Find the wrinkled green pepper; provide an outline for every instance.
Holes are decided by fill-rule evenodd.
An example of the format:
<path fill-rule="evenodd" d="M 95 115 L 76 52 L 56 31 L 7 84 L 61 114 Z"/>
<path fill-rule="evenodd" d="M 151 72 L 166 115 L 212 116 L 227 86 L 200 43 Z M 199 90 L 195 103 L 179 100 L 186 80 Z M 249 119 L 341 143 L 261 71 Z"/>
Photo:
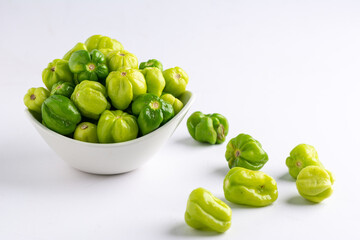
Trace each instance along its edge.
<path fill-rule="evenodd" d="M 174 110 L 171 105 L 155 95 L 150 93 L 146 93 L 137 97 L 132 104 L 132 111 L 134 115 L 138 116 L 138 119 L 137 119 L 140 130 L 143 135 L 147 134 L 153 131 L 171 119 L 174 115 Z"/>
<path fill-rule="evenodd" d="M 184 105 L 183 104 L 179 99 L 174 97 L 173 95 L 168 93 L 164 93 L 161 97 L 162 99 L 172 105 L 174 109 L 174 113 L 175 115 L 179 112 L 180 112 Z"/>
<path fill-rule="evenodd" d="M 97 82 L 85 80 L 76 86 L 74 91 L 72 95 L 71 94 L 71 99 L 75 104 L 83 116 L 93 119 L 98 119 L 103 112 L 111 107 L 110 103 L 107 100 L 107 92 L 105 87 L 101 84 Z"/>
<path fill-rule="evenodd" d="M 136 117 L 120 110 L 113 111 L 107 110 L 102 113 L 102 114 L 99 120 L 97 128 L 97 132 L 98 138 L 100 143 L 114 143 L 128 141 L 136 138 L 138 134 L 138 127 Z"/>
<path fill-rule="evenodd" d="M 105 79 L 109 73 L 106 63 L 105 57 L 100 51 L 95 49 L 90 53 L 85 50 L 80 50 L 73 53 L 70 58 L 69 63 L 70 70 L 76 75 L 76 82 L 77 84 L 84 80 L 98 81 L 101 79 Z"/>
<path fill-rule="evenodd" d="M 225 157 L 228 162 L 229 168 L 238 167 L 243 167 L 252 170 L 260 170 L 265 164 L 268 160 L 268 155 L 263 149 L 261 144 L 256 140 L 249 135 L 245 134 L 239 134 L 238 136 L 230 140 L 227 146 L 226 150 Z"/>
<path fill-rule="evenodd" d="M 334 179 L 331 173 L 322 167 L 313 165 L 305 167 L 301 170 L 297 177 L 296 184 L 299 194 L 306 199 L 313 202 L 318 203 L 331 196 L 333 192 L 333 187 Z"/>
<path fill-rule="evenodd" d="M 64 96 L 60 95 L 52 95 L 45 100 L 42 105 L 41 109 L 43 124 L 50 129 L 60 134 L 66 135 L 70 134 L 74 132 L 77 125 L 81 120 L 81 115 L 74 103 L 68 98 Z"/>
<path fill-rule="evenodd" d="M 313 146 L 306 144 L 299 144 L 290 152 L 290 156 L 286 158 L 286 164 L 289 169 L 289 173 L 292 177 L 296 179 L 300 171 L 304 168 L 308 166 L 318 166 L 323 167 L 322 163 L 319 160 L 318 154 L 316 150 Z"/>
<path fill-rule="evenodd" d="M 70 58 L 73 53 L 79 50 L 87 50 L 86 45 L 84 43 L 80 43 L 80 42 L 78 43 L 70 50 L 63 56 L 63 59 L 69 61 Z"/>
<path fill-rule="evenodd" d="M 133 54 L 125 50 L 117 50 L 119 51 L 114 51 L 110 52 L 107 56 L 107 60 L 110 71 L 122 71 L 122 70 L 131 68 L 138 69 L 138 61 L 137 57 Z"/>
<path fill-rule="evenodd" d="M 266 206 L 274 202 L 278 197 L 278 191 L 276 181 L 271 177 L 260 171 L 255 171 L 244 168 L 238 167 L 234 167 L 229 171 L 225 177 L 223 186 L 225 198 L 229 201 L 237 204 L 241 204 L 260 207 L 262 206 Z"/>
<path fill-rule="evenodd" d="M 60 82 L 55 83 L 52 87 L 50 94 L 51 95 L 62 95 L 66 97 L 70 98 L 74 90 L 74 85 L 72 83 L 60 81 Z"/>
<path fill-rule="evenodd" d="M 40 88 L 32 88 L 28 89 L 28 91 L 25 95 L 23 99 L 23 101 L 26 107 L 30 110 L 34 111 L 38 113 L 41 113 L 41 106 L 45 99 L 49 97 L 50 94 L 48 90 L 42 87 L 38 87 Z"/>
<path fill-rule="evenodd" d="M 157 68 L 161 71 L 163 71 L 163 66 L 161 62 L 155 59 L 151 59 L 146 62 L 141 62 L 139 66 L 139 69 L 144 69 L 149 67 L 153 67 Z"/>
<path fill-rule="evenodd" d="M 49 91 L 51 90 L 52 86 L 56 83 L 60 81 L 63 81 L 73 83 L 73 74 L 70 70 L 69 68 L 68 61 L 61 59 L 56 59 L 49 63 L 47 67 L 47 68 L 44 69 L 42 73 L 42 78 L 43 82 Z"/>
<path fill-rule="evenodd" d="M 146 82 L 144 77 L 142 73 L 137 69 L 129 69 L 121 71 L 114 71 L 110 73 L 106 79 L 106 88 L 110 99 L 113 106 L 117 109 L 121 110 L 125 110 L 136 97 L 142 94 L 146 93 L 147 89 Z"/>
<path fill-rule="evenodd" d="M 98 143 L 97 131 L 97 127 L 95 124 L 88 122 L 81 122 L 76 128 L 74 133 L 73 138 L 80 141 L 94 143 Z"/>
<path fill-rule="evenodd" d="M 123 50 L 124 48 L 122 44 L 116 40 L 106 36 L 98 35 L 93 35 L 86 40 L 85 43 L 86 46 L 88 51 L 90 52 L 95 49 L 102 49 L 107 48 L 115 50 Z"/>
<path fill-rule="evenodd" d="M 231 220 L 232 214 L 231 208 L 225 203 L 216 197 L 210 192 L 205 189 L 201 188 L 197 188 L 191 192 L 187 202 L 187 206 L 185 214 L 185 220 L 188 225 L 196 229 L 210 231 L 214 231 L 222 233 L 226 231 L 230 228 L 231 224 Z"/>
<path fill-rule="evenodd" d="M 200 142 L 205 142 L 211 144 L 219 144 L 224 142 L 228 133 L 229 126 L 226 118 L 220 114 L 215 113 L 213 114 L 204 114 L 200 111 L 196 111 L 190 116 L 187 121 L 187 127 L 190 134 L 194 139 Z"/>
<path fill-rule="evenodd" d="M 141 69 L 142 75 L 143 74 L 146 81 L 147 87 L 147 92 L 150 93 L 151 93 L 159 97 L 160 97 L 165 86 L 165 80 L 162 73 L 158 68 L 152 67 L 148 67 L 142 70 Z"/>
<path fill-rule="evenodd" d="M 183 93 L 185 92 L 188 82 L 189 78 L 185 71 L 179 67 L 174 67 L 163 71 L 163 75 L 165 79 L 166 83 L 164 91 L 168 93 L 170 93 L 176 97 L 178 97 Z"/>

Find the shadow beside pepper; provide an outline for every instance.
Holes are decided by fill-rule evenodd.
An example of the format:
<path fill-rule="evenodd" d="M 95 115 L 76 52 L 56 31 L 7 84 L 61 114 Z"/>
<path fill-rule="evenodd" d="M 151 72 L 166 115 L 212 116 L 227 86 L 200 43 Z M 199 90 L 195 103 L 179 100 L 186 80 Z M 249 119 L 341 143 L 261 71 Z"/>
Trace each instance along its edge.
<path fill-rule="evenodd" d="M 194 229 L 190 227 L 184 222 L 185 223 L 178 223 L 171 228 L 169 232 L 170 235 L 176 236 L 180 238 L 189 237 L 187 238 L 196 237 L 210 237 L 214 236 L 215 237 L 221 235 L 225 233 L 220 233 L 212 231 L 203 231 Z"/>

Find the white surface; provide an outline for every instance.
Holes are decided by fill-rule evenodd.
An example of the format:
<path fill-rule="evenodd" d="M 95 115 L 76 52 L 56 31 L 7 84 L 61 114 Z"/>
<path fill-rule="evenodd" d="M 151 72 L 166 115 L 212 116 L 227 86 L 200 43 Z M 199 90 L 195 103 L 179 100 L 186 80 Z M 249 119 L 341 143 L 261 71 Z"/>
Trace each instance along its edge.
<path fill-rule="evenodd" d="M 360 89 L 360 3 L 356 1 L 154 1 L 139 2 L 110 1 L 106 4 L 95 1 L 68 1 L 61 3 L 53 1 L 0 1 L 0 52 L 1 88 L 0 101 L 2 114 L 0 128 L 0 239 L 60 239 L 202 239 L 207 236 L 217 239 L 359 239 L 359 175 Z M 99 176 L 83 173 L 71 168 L 49 148 L 24 115 L 22 99 L 28 88 L 42 85 L 41 72 L 52 59 L 60 57 L 78 41 L 83 41 L 96 32 L 116 38 L 142 61 L 152 58 L 159 58 L 166 68 L 180 65 L 190 76 L 189 89 L 197 94 L 198 98 L 190 111 L 200 110 L 206 113 L 219 112 L 226 116 L 230 123 L 229 139 L 242 132 L 250 134 L 261 142 L 271 158 L 262 170 L 276 179 L 279 190 L 279 198 L 273 205 L 262 208 L 251 208 L 229 204 L 233 210 L 232 227 L 223 235 L 195 231 L 186 226 L 183 219 L 188 194 L 197 187 L 204 187 L 223 200 L 222 182 L 227 170 L 224 156 L 226 144 L 211 146 L 196 143 L 191 139 L 183 122 L 161 151 L 143 167 L 130 173 L 112 176 Z M 319 153 L 320 159 L 327 168 L 333 171 L 337 179 L 333 196 L 318 205 L 310 204 L 299 197 L 294 183 L 287 174 L 285 160 L 292 147 L 302 142 L 314 145 Z"/>
<path fill-rule="evenodd" d="M 24 112 L 28 119 L 45 141 L 58 155 L 62 159 L 74 168 L 84 172 L 96 174 L 104 174 L 108 175 L 124 173 L 132 171 L 142 166 L 148 161 L 153 158 L 168 140 L 182 121 L 194 102 L 196 96 L 188 91 L 183 94 L 182 100 L 184 105 L 180 112 L 164 125 L 154 131 L 139 138 L 124 142 L 111 144 L 96 144 L 79 141 L 61 135 L 49 129 L 42 124 L 26 109 Z"/>

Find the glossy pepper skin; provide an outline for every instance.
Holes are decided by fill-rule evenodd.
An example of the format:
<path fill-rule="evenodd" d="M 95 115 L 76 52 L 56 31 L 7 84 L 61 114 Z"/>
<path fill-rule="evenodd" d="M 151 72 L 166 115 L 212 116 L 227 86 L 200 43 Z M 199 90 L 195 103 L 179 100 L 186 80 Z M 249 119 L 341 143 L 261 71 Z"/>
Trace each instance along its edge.
<path fill-rule="evenodd" d="M 114 71 L 110 73 L 106 79 L 106 88 L 110 99 L 112 104 L 115 108 L 119 110 L 123 110 L 127 109 L 131 102 L 138 96 L 147 92 L 147 87 L 145 79 L 142 73 L 137 69 L 127 69 L 122 71 Z"/>
<path fill-rule="evenodd" d="M 292 177 L 296 179 L 300 171 L 304 168 L 308 166 L 318 166 L 323 167 L 323 166 L 319 160 L 318 154 L 316 150 L 313 146 L 306 144 L 299 144 L 290 152 L 290 156 L 286 158 L 286 164 L 289 169 L 289 173 Z"/>
<path fill-rule="evenodd" d="M 107 48 L 115 50 L 123 50 L 124 48 L 122 44 L 116 40 L 106 36 L 98 35 L 93 35 L 86 40 L 85 43 L 86 46 L 88 51 L 90 52 L 95 49 L 102 49 Z"/>
<path fill-rule="evenodd" d="M 140 130 L 143 135 L 147 134 L 153 131 L 171 119 L 174 115 L 174 110 L 171 105 L 155 95 L 150 93 L 146 93 L 136 98 L 132 104 L 132 111 L 134 115 L 138 116 L 138 119 L 137 119 Z"/>
<path fill-rule="evenodd" d="M 40 88 L 29 88 L 23 99 L 23 101 L 26 107 L 30 110 L 34 111 L 38 113 L 41 113 L 41 106 L 45 99 L 49 97 L 50 94 L 48 90 L 42 87 L 38 87 Z"/>
<path fill-rule="evenodd" d="M 45 100 L 42 105 L 41 109 L 43 124 L 50 129 L 58 133 L 63 135 L 67 135 L 73 133 L 77 125 L 81 120 L 81 115 L 73 102 L 68 98 L 64 96 L 60 95 L 52 95 Z"/>
<path fill-rule="evenodd" d="M 76 128 L 74 133 L 73 138 L 80 141 L 92 143 L 98 143 L 97 131 L 97 127 L 95 124 L 88 122 L 81 122 Z"/>
<path fill-rule="evenodd" d="M 229 126 L 226 118 L 220 114 L 215 113 L 213 114 L 204 114 L 200 111 L 196 111 L 190 116 L 187 121 L 187 127 L 190 134 L 194 139 L 200 142 L 203 142 L 211 144 L 220 144 L 224 142 L 228 133 Z"/>
<path fill-rule="evenodd" d="M 85 80 L 76 86 L 74 91 L 72 95 L 71 94 L 71 99 L 75 104 L 83 116 L 93 119 L 98 119 L 102 113 L 106 110 L 110 109 L 111 105 L 107 100 L 107 95 L 106 88 L 101 84 L 97 82 Z"/>
<path fill-rule="evenodd" d="M 138 69 L 138 61 L 137 57 L 133 54 L 125 50 L 117 50 L 119 51 L 114 51 L 110 52 L 107 56 L 107 60 L 110 71 L 120 71 L 122 70 L 131 68 Z"/>
<path fill-rule="evenodd" d="M 53 85 L 58 82 L 61 81 L 73 83 L 73 74 L 70 70 L 69 68 L 68 61 L 61 59 L 56 59 L 52 61 L 52 62 L 48 64 L 47 68 L 44 69 L 42 73 L 42 78 L 43 82 L 49 91 L 50 90 L 51 90 Z"/>
<path fill-rule="evenodd" d="M 334 179 L 331 173 L 322 167 L 312 165 L 306 167 L 301 170 L 297 177 L 296 184 L 299 194 L 306 199 L 313 202 L 318 203 L 331 196 L 333 192 L 333 187 Z"/>
<path fill-rule="evenodd" d="M 148 67 L 142 70 L 141 69 L 142 75 L 143 74 L 146 81 L 147 87 L 147 92 L 150 93 L 151 93 L 159 97 L 160 97 L 162 93 L 165 86 L 165 80 L 162 73 L 158 68 L 152 67 Z"/>
<path fill-rule="evenodd" d="M 88 51 L 84 50 L 80 50 L 73 53 L 70 58 L 69 63 L 69 67 L 72 73 L 76 74 L 76 82 L 77 84 L 84 80 L 98 81 L 106 78 L 109 73 L 106 62 L 105 56 L 99 51 L 95 49 L 89 53 Z"/>
<path fill-rule="evenodd" d="M 164 93 L 161 97 L 161 99 L 162 99 L 172 105 L 174 109 L 174 113 L 175 115 L 180 112 L 184 105 L 183 104 L 179 99 L 174 97 L 173 95 L 168 93 Z"/>
<path fill-rule="evenodd" d="M 197 188 L 191 192 L 187 202 L 187 206 L 185 214 L 185 221 L 189 226 L 199 230 L 214 231 L 222 233 L 226 231 L 230 228 L 231 224 L 232 212 L 230 207 L 225 203 L 216 197 L 210 192 L 205 189 L 201 188 Z"/>
<path fill-rule="evenodd" d="M 161 62 L 155 59 L 151 59 L 146 62 L 141 62 L 139 66 L 139 69 L 144 69 L 149 67 L 153 67 L 157 68 L 161 71 L 163 71 L 163 66 Z"/>
<path fill-rule="evenodd" d="M 265 164 L 268 160 L 268 155 L 263 149 L 261 144 L 256 140 L 249 135 L 245 134 L 239 134 L 238 136 L 230 140 L 227 146 L 226 150 L 225 157 L 228 162 L 229 168 L 238 167 L 243 167 L 252 170 L 260 170 Z"/>
<path fill-rule="evenodd" d="M 225 177 L 223 186 L 225 198 L 229 201 L 237 204 L 241 204 L 259 207 L 266 206 L 274 202 L 278 197 L 278 191 L 276 181 L 271 177 L 260 171 L 255 171 L 244 168 L 238 167 L 234 167 L 229 171 Z"/>
<path fill-rule="evenodd" d="M 70 50 L 63 56 L 63 60 L 65 60 L 69 61 L 70 58 L 73 53 L 79 50 L 87 50 L 86 45 L 84 43 L 80 43 L 80 42 L 78 43 Z"/>
<path fill-rule="evenodd" d="M 100 143 L 115 143 L 127 141 L 131 140 L 136 138 L 138 134 L 138 127 L 136 117 L 120 110 L 111 111 L 107 110 L 102 113 L 98 123 L 97 132 L 98 138 Z"/>
<path fill-rule="evenodd" d="M 73 92 L 75 87 L 74 84 L 67 82 L 59 81 L 61 82 L 58 82 L 53 85 L 51 90 L 50 95 L 62 95 L 66 97 L 70 98 Z"/>
<path fill-rule="evenodd" d="M 168 93 L 170 93 L 176 97 L 178 97 L 183 93 L 185 92 L 188 82 L 189 78 L 187 74 L 184 70 L 179 67 L 174 67 L 163 71 L 163 75 L 165 79 L 166 83 L 164 91 Z"/>

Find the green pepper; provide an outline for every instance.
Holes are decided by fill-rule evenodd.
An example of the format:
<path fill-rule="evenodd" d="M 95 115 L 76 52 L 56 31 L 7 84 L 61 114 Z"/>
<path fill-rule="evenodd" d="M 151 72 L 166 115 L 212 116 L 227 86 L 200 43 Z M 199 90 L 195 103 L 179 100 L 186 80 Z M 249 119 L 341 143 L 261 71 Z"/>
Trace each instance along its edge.
<path fill-rule="evenodd" d="M 205 189 L 201 188 L 197 188 L 191 192 L 187 202 L 187 206 L 185 214 L 185 220 L 188 225 L 196 229 L 210 231 L 214 231 L 222 233 L 226 231 L 230 228 L 231 224 L 231 220 L 232 214 L 231 208 L 225 203 L 219 199 L 215 197 L 212 193 Z"/>
<path fill-rule="evenodd" d="M 106 36 L 98 35 L 94 35 L 90 37 L 85 41 L 85 44 L 89 52 L 90 52 L 95 49 L 99 49 L 108 48 L 115 50 L 123 50 L 124 48 L 122 44 L 116 40 Z"/>
<path fill-rule="evenodd" d="M 88 122 L 81 122 L 76 128 L 74 134 L 74 139 L 85 142 L 96 143 L 98 143 L 97 131 L 97 127 L 95 124 Z"/>
<path fill-rule="evenodd" d="M 121 110 L 125 110 L 129 106 L 133 99 L 142 94 L 146 93 L 147 89 L 146 82 L 144 77 L 142 73 L 137 69 L 128 69 L 121 71 L 114 71 L 110 73 L 106 79 L 106 87 L 108 94 L 113 106 L 117 109 Z"/>
<path fill-rule="evenodd" d="M 163 66 L 161 62 L 155 59 L 151 59 L 146 62 L 141 62 L 139 66 L 139 69 L 144 69 L 150 67 L 155 67 L 159 69 L 161 71 L 163 71 Z"/>
<path fill-rule="evenodd" d="M 174 109 L 174 113 L 175 115 L 179 112 L 180 112 L 184 105 L 183 104 L 179 99 L 174 97 L 173 95 L 168 93 L 164 93 L 161 97 L 162 99 L 172 105 Z"/>
<path fill-rule="evenodd" d="M 268 205 L 274 202 L 278 197 L 278 191 L 276 181 L 271 177 L 260 171 L 255 171 L 240 167 L 234 167 L 229 171 L 225 177 L 223 186 L 225 198 L 229 201 L 238 204 L 242 204 L 259 207 Z"/>
<path fill-rule="evenodd" d="M 171 68 L 164 71 L 163 73 L 166 83 L 164 91 L 168 93 L 170 93 L 176 97 L 178 97 L 183 93 L 185 92 L 188 82 L 189 78 L 185 71 L 179 67 L 174 67 L 176 68 Z"/>
<path fill-rule="evenodd" d="M 72 83 L 60 81 L 60 82 L 55 83 L 52 87 L 50 94 L 51 95 L 62 95 L 66 97 L 70 98 L 74 90 L 74 85 Z"/>
<path fill-rule="evenodd" d="M 111 111 L 107 110 L 102 113 L 98 123 L 97 132 L 98 138 L 100 143 L 114 143 L 128 141 L 136 138 L 138 134 L 138 127 L 136 117 L 126 113 L 120 110 Z"/>
<path fill-rule="evenodd" d="M 147 92 L 150 93 L 151 93 L 159 97 L 160 97 L 165 86 L 165 80 L 162 73 L 158 68 L 152 67 L 147 67 L 141 71 L 145 78 L 147 86 Z"/>
<path fill-rule="evenodd" d="M 313 146 L 306 144 L 299 144 L 290 152 L 290 156 L 286 158 L 286 164 L 289 169 L 289 173 L 292 177 L 296 179 L 300 171 L 304 168 L 308 166 L 318 166 L 323 167 L 322 163 L 319 160 L 318 154 L 316 150 Z"/>
<path fill-rule="evenodd" d="M 42 73 L 42 78 L 43 82 L 49 91 L 52 87 L 56 82 L 63 81 L 73 83 L 73 75 L 69 68 L 68 61 L 61 59 L 56 59 L 54 60 L 48 64 L 47 68 L 44 69 Z"/>
<path fill-rule="evenodd" d="M 41 106 L 45 99 L 49 97 L 50 94 L 48 90 L 42 87 L 38 87 L 40 88 L 29 88 L 23 99 L 23 101 L 26 107 L 30 110 L 34 111 L 38 113 L 41 113 Z"/>
<path fill-rule="evenodd" d="M 206 115 L 199 111 L 197 111 L 190 116 L 187 121 L 187 127 L 190 134 L 194 139 L 200 142 L 206 142 L 210 144 L 219 144 L 224 142 L 226 137 L 228 133 L 228 122 L 226 118 L 220 114 L 216 113 L 212 114 L 206 114 Z"/>
<path fill-rule="evenodd" d="M 77 83 L 79 83 L 84 80 L 88 80 L 97 81 L 101 79 L 105 79 L 109 72 L 106 64 L 106 60 L 104 55 L 100 51 L 95 49 L 91 51 L 91 53 L 85 50 L 81 50 L 74 52 L 71 56 L 69 62 L 70 71 L 77 75 L 76 77 Z"/>
<path fill-rule="evenodd" d="M 138 123 L 140 130 L 143 135 L 147 134 L 153 131 L 159 127 L 159 126 L 164 124 L 171 119 L 174 115 L 174 110 L 171 105 L 155 95 L 150 93 L 146 93 L 137 97 L 132 104 L 132 111 L 134 115 L 138 116 Z"/>
<path fill-rule="evenodd" d="M 334 179 L 331 173 L 323 168 L 323 167 L 312 165 L 303 168 L 300 172 L 297 177 L 296 184 L 299 194 L 306 199 L 313 202 L 318 203 L 331 196 L 333 192 L 333 187 Z"/>
<path fill-rule="evenodd" d="M 266 152 L 262 149 L 262 145 L 256 140 L 249 135 L 245 134 L 239 134 L 238 136 L 230 140 L 227 146 L 226 150 L 225 157 L 228 162 L 229 168 L 238 167 L 242 167 L 253 170 L 260 170 L 265 164 L 268 160 L 268 156 Z"/>
<path fill-rule="evenodd" d="M 84 80 L 79 84 L 75 87 L 74 93 L 71 95 L 71 99 L 75 104 L 83 116 L 93 119 L 98 119 L 103 112 L 111 107 L 110 103 L 107 100 L 107 95 L 106 88 L 101 84 L 97 82 L 93 81 Z"/>
<path fill-rule="evenodd" d="M 138 61 L 137 57 L 133 54 L 125 50 L 117 50 L 119 51 L 114 51 L 110 52 L 107 56 L 108 64 L 110 71 L 122 71 L 120 70 L 131 68 L 138 69 Z"/>
<path fill-rule="evenodd" d="M 63 56 L 63 59 L 69 61 L 70 58 L 72 54 L 73 53 L 79 50 L 87 50 L 86 45 L 82 43 L 78 42 L 80 43 L 78 43 L 70 50 Z"/>
<path fill-rule="evenodd" d="M 67 135 L 73 133 L 77 125 L 81 120 L 81 115 L 73 102 L 68 98 L 64 96 L 60 95 L 52 95 L 45 100 L 42 105 L 41 109 L 43 124 L 50 129 L 58 133 L 63 135 Z"/>

